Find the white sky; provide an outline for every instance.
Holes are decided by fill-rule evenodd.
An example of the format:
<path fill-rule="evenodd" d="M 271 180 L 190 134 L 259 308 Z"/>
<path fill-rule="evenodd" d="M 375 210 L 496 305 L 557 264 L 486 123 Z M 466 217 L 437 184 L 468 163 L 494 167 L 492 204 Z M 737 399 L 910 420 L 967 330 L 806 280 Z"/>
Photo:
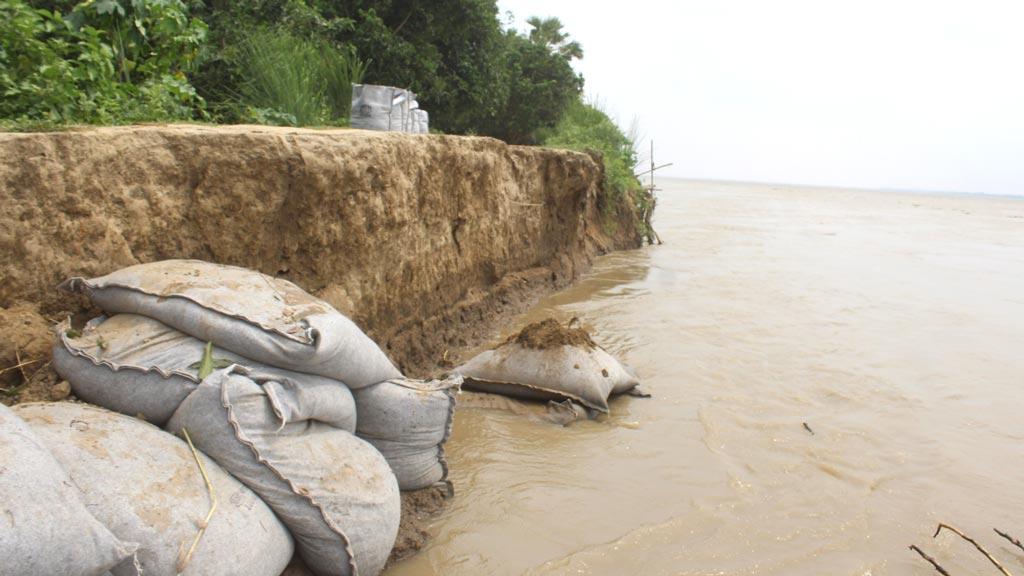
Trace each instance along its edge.
<path fill-rule="evenodd" d="M 642 136 L 655 139 L 657 162 L 674 162 L 666 176 L 1024 195 L 1024 0 L 714 0 L 601 2 L 578 0 L 499 0 L 500 10 L 514 12 L 519 29 L 531 15 L 560 17 L 570 35 L 583 45 L 585 57 L 576 67 L 585 77 L 588 97 L 598 99 L 623 128 L 638 119 Z"/>

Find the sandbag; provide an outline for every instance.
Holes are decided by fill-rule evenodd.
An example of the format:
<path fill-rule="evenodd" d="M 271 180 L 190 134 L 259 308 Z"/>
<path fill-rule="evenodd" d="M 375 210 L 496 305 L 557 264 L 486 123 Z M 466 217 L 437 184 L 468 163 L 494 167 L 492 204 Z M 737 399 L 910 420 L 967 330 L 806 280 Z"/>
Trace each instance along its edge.
<path fill-rule="evenodd" d="M 124 414 L 140 417 L 162 427 L 187 395 L 199 385 L 198 364 L 204 353 L 203 342 L 150 318 L 132 314 L 120 314 L 109 318 L 101 316 L 89 322 L 80 332 L 71 330 L 68 321 L 58 325 L 52 367 L 69 383 L 77 396 L 87 401 Z M 328 378 L 271 367 L 215 347 L 212 356 L 221 367 L 233 363 L 243 368 L 252 380 L 274 389 L 282 388 L 297 389 L 307 403 L 315 401 L 330 403 L 338 414 L 332 419 L 341 428 L 354 432 L 356 416 L 351 392 L 342 383 Z"/>
<path fill-rule="evenodd" d="M 82 494 L 39 437 L 10 409 L 0 403 L 0 547 L 0 573 L 14 575 L 100 576 L 121 563 L 131 565 L 136 545 L 121 541 L 92 515 L 81 500 Z"/>
<path fill-rule="evenodd" d="M 407 90 L 388 86 L 357 84 L 353 86 L 349 125 L 354 128 L 383 131 L 414 132 L 412 111 L 418 107 L 415 94 Z"/>
<path fill-rule="evenodd" d="M 108 314 L 136 314 L 152 318 L 189 335 L 263 364 L 335 379 L 354 389 L 402 376 L 384 352 L 350 320 L 325 302 L 310 295 L 292 283 L 247 269 L 192 260 L 168 260 L 132 266 L 95 279 L 71 278 L 61 288 L 87 295 L 93 303 Z"/>
<path fill-rule="evenodd" d="M 588 408 L 607 413 L 609 396 L 628 392 L 640 384 L 635 373 L 594 343 L 583 329 L 564 328 L 552 319 L 529 326 L 497 348 L 483 352 L 455 370 L 465 378 L 464 386 L 469 389 L 529 399 L 548 400 L 573 400 Z"/>
<path fill-rule="evenodd" d="M 291 536 L 270 509 L 252 492 L 205 455 L 200 454 L 218 504 L 190 559 L 184 560 L 211 506 L 211 498 L 195 457 L 185 442 L 150 424 L 94 406 L 63 402 L 18 405 L 14 410 L 42 440 L 67 471 L 73 483 L 83 488 L 83 501 L 90 512 L 120 538 L 138 543 L 137 566 L 124 565 L 110 570 L 114 576 L 176 576 L 224 576 L 243 573 L 247 576 L 278 576 L 288 564 L 294 550 Z"/>
<path fill-rule="evenodd" d="M 457 375 L 441 381 L 434 380 L 428 382 L 403 378 L 391 380 L 353 392 L 359 417 L 355 434 L 369 442 L 381 452 L 393 471 L 402 490 L 414 490 L 424 488 L 446 479 L 448 471 L 444 453 L 444 444 L 450 435 L 455 406 L 455 396 L 463 380 Z"/>
<path fill-rule="evenodd" d="M 397 482 L 383 457 L 369 444 L 349 433 L 318 420 L 318 414 L 311 410 L 301 419 L 282 422 L 280 400 L 249 379 L 230 368 L 214 372 L 180 405 L 167 427 L 178 434 L 185 427 L 199 448 L 259 495 L 290 529 L 301 557 L 312 571 L 323 576 L 373 576 L 383 568 L 395 540 L 400 518 L 400 496 Z"/>

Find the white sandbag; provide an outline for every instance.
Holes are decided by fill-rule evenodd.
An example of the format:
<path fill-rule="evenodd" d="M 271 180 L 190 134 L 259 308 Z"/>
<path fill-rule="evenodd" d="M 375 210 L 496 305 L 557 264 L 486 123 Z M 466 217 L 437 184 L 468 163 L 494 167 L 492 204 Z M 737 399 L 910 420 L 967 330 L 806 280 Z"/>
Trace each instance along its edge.
<path fill-rule="evenodd" d="M 288 527 L 294 538 L 300 555 L 311 570 L 320 576 L 374 576 L 383 568 L 396 538 L 400 517 L 400 495 L 396 480 L 383 457 L 371 445 L 349 433 L 317 420 L 317 413 L 307 413 L 304 420 L 282 421 L 280 398 L 229 368 L 212 373 L 181 405 L 168 424 L 168 429 L 177 433 L 186 427 L 199 448 L 259 495 Z"/>
<path fill-rule="evenodd" d="M 247 269 L 192 260 L 168 260 L 132 266 L 95 279 L 71 278 L 61 288 L 84 294 L 108 314 L 137 314 L 155 319 L 186 334 L 266 365 L 333 378 L 354 389 L 402 376 L 381 349 L 350 320 L 325 302 L 310 295 L 292 283 Z"/>
<path fill-rule="evenodd" d="M 53 368 L 69 383 L 77 396 L 87 401 L 124 414 L 140 417 L 162 427 L 187 395 L 199 385 L 198 364 L 203 355 L 205 343 L 150 318 L 132 314 L 120 314 L 109 318 L 102 316 L 91 321 L 79 332 L 71 330 L 68 321 L 59 325 L 53 355 Z M 348 388 L 337 380 L 271 367 L 215 347 L 212 355 L 218 365 L 237 364 L 257 383 L 275 388 L 297 389 L 305 404 L 316 401 L 330 403 L 337 414 L 332 420 L 339 427 L 354 433 L 356 417 L 354 401 Z"/>
<path fill-rule="evenodd" d="M 39 437 L 10 409 L 0 403 L 0 547 L 0 573 L 14 575 L 100 576 L 119 564 L 131 565 L 136 545 L 121 541 L 89 512 L 81 499 L 82 494 Z"/>
<path fill-rule="evenodd" d="M 415 100 L 415 94 L 404 89 L 389 86 L 369 85 L 353 85 L 353 92 L 349 122 L 351 127 L 356 128 L 384 131 L 411 132 L 412 118 L 412 110 L 418 105 Z"/>
<path fill-rule="evenodd" d="M 18 405 L 14 410 L 42 440 L 67 471 L 73 483 L 83 489 L 83 501 L 90 512 L 121 539 L 138 542 L 137 566 L 121 566 L 110 571 L 115 576 L 176 576 L 224 576 L 235 574 L 250 576 L 278 576 L 287 565 L 295 549 L 290 534 L 273 513 L 254 493 L 204 455 L 200 455 L 218 504 L 190 559 L 185 558 L 213 502 L 195 457 L 185 442 L 149 423 L 86 404 L 61 402 Z"/>
<path fill-rule="evenodd" d="M 464 386 L 469 389 L 523 398 L 543 400 L 572 400 L 594 410 L 607 413 L 609 396 L 628 392 L 640 384 L 635 373 L 590 340 L 589 335 L 580 329 L 563 328 L 553 319 L 527 326 L 520 334 L 495 349 L 483 352 L 454 371 L 465 377 Z"/>
<path fill-rule="evenodd" d="M 429 115 L 427 111 L 421 109 L 413 110 L 414 126 L 414 132 L 421 133 L 429 133 Z"/>
<path fill-rule="evenodd" d="M 402 490 L 414 490 L 424 488 L 446 479 L 448 471 L 444 453 L 444 444 L 450 436 L 456 397 L 462 378 L 456 375 L 442 381 L 433 380 L 428 382 L 403 378 L 391 380 L 353 392 L 359 416 L 356 433 L 377 448 L 386 459 L 394 473 Z"/>

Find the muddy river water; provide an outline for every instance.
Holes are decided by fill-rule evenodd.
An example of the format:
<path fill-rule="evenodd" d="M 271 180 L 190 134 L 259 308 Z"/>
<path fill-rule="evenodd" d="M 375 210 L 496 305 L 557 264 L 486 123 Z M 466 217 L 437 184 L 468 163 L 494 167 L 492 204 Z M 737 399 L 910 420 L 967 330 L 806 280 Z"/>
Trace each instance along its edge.
<path fill-rule="evenodd" d="M 431 527 L 433 541 L 423 553 L 391 569 L 387 576 L 603 574 L 697 575 L 738 574 L 808 575 L 933 574 L 932 568 L 906 547 L 917 543 L 954 574 L 999 574 L 970 545 L 947 533 L 931 538 L 938 521 L 950 523 L 978 539 L 1013 572 L 1024 573 L 1024 555 L 991 531 L 994 526 L 1024 539 L 1024 199 L 971 196 L 901 194 L 773 186 L 665 181 L 655 224 L 666 244 L 600 258 L 589 275 L 570 288 L 548 298 L 504 330 L 503 336 L 536 319 L 581 317 L 598 342 L 638 370 L 652 399 L 614 399 L 611 416 L 562 428 L 508 412 L 486 409 L 461 409 L 448 450 L 457 497 Z"/>

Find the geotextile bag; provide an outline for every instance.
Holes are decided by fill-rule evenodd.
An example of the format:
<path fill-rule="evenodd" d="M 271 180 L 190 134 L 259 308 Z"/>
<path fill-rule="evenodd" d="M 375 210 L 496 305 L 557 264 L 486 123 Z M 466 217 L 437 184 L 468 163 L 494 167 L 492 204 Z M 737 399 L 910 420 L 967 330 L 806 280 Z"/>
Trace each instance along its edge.
<path fill-rule="evenodd" d="M 402 375 L 381 349 L 350 320 L 325 302 L 310 295 L 291 282 L 247 269 L 192 260 L 167 260 L 127 267 L 102 277 L 92 279 L 72 278 L 60 285 L 64 289 L 83 294 L 108 314 L 136 314 L 152 318 L 189 335 L 263 364 L 328 377 L 342 382 L 353 390 Z"/>
<path fill-rule="evenodd" d="M 230 368 L 214 372 L 182 403 L 167 426 L 176 434 L 187 428 L 197 447 L 219 463 L 222 467 L 256 492 L 288 527 L 294 538 L 299 553 L 311 571 L 324 576 L 373 576 L 383 568 L 396 538 L 400 517 L 400 496 L 397 482 L 383 457 L 370 444 L 318 418 L 324 417 L 291 398 L 298 410 L 289 421 L 283 420 L 283 400 Z"/>
<path fill-rule="evenodd" d="M 278 576 L 290 560 L 294 549 L 291 536 L 270 509 L 252 492 L 206 456 L 192 452 L 187 443 L 148 423 L 87 404 L 61 402 L 18 405 L 14 410 L 43 441 L 67 471 L 73 483 L 84 488 L 83 501 L 90 512 L 120 538 L 139 543 L 136 565 L 123 565 L 110 570 L 114 576 L 176 576 L 220 576 L 239 573 L 248 576 Z M 196 537 L 211 508 L 215 497 L 218 504 L 198 541 Z M 212 494 L 207 487 L 204 472 L 213 488 Z M 195 541 L 195 548 L 190 557 L 188 553 Z M 197 457 L 204 463 L 201 471 Z"/>
<path fill-rule="evenodd" d="M 595 344 L 584 330 L 561 327 L 554 319 L 530 325 L 495 349 L 483 352 L 454 370 L 465 378 L 464 387 L 469 389 L 523 398 L 542 400 L 573 400 L 588 408 L 607 413 L 609 396 L 629 392 L 639 384 L 636 374 Z"/>
<path fill-rule="evenodd" d="M 439 381 L 424 381 L 401 378 L 387 381 L 353 392 L 358 416 L 356 434 L 369 442 L 381 452 L 394 472 L 401 490 L 414 490 L 424 488 L 446 479 L 448 471 L 444 453 L 444 444 L 450 436 L 455 407 L 455 398 L 463 379 L 458 375 Z"/>
<path fill-rule="evenodd" d="M 100 576 L 121 563 L 132 566 L 136 545 L 121 541 L 89 512 L 82 500 L 82 494 L 36 433 L 10 409 L 0 403 L 0 502 L 4 511 L 0 515 L 0 573 L 14 575 Z"/>
<path fill-rule="evenodd" d="M 91 321 L 80 331 L 71 330 L 68 321 L 59 325 L 53 355 L 53 367 L 70 385 L 79 398 L 124 414 L 141 417 L 159 426 L 164 425 L 187 395 L 199 385 L 199 365 L 204 353 L 205 343 L 148 317 L 131 314 L 121 314 L 108 318 L 102 316 Z M 215 347 L 211 354 L 216 365 L 238 364 L 252 380 L 270 387 L 298 388 L 308 401 L 313 397 L 322 397 L 343 414 L 333 419 L 344 429 L 354 432 L 356 416 L 351 392 L 340 382 L 324 377 L 271 367 Z"/>

